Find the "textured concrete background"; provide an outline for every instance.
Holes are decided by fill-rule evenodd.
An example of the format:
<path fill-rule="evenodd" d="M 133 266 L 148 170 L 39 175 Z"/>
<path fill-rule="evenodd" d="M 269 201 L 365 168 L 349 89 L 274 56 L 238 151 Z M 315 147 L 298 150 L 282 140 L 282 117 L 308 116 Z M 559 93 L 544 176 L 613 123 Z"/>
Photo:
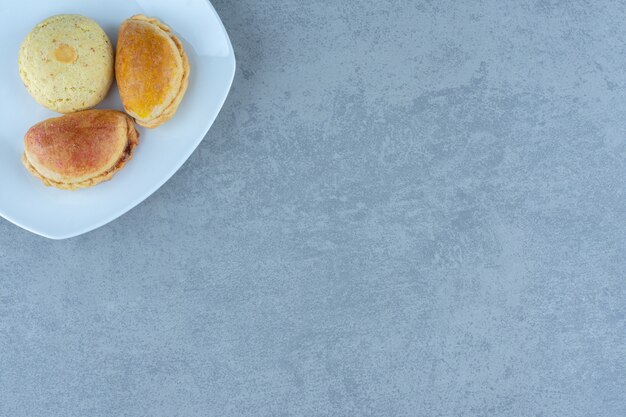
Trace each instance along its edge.
<path fill-rule="evenodd" d="M 178 174 L 150 199 L 115 222 L 89 234 L 66 241 L 48 241 L 0 220 L 0 416 L 23 416 L 626 416 L 626 162 L 626 5 L 616 1 L 364 1 L 360 2 L 221 0 L 214 3 L 230 33 L 238 59 L 238 70 L 230 98 L 204 142 Z"/>

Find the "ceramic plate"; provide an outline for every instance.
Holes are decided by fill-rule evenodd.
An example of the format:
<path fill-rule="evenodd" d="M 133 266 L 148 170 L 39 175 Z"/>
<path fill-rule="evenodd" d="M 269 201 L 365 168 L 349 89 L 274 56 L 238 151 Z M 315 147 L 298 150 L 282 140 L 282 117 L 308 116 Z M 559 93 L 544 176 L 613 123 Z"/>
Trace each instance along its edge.
<path fill-rule="evenodd" d="M 229 91 L 235 73 L 235 58 L 229 38 L 217 14 L 206 0 L 54 0 L 29 0 L 28 2 L 16 1 L 1 1 L 0 7 L 0 122 L 0 215 L 18 226 L 48 238 L 59 239 L 68 238 L 90 231 L 115 219 L 147 198 L 171 177 L 188 158 L 206 134 L 221 108 Z M 138 13 L 156 17 L 171 27 L 183 43 L 190 62 L 191 70 L 188 90 L 175 116 L 169 121 L 155 130 L 140 128 L 140 143 L 132 160 L 109 181 L 91 188 L 75 191 L 64 191 L 45 186 L 25 170 L 20 161 L 23 151 L 23 136 L 30 126 L 44 119 L 59 115 L 38 105 L 24 87 L 19 76 L 17 58 L 20 44 L 29 31 L 40 21 L 54 14 L 82 14 L 96 21 L 107 33 L 115 46 L 118 27 L 123 20 Z M 115 84 L 107 97 L 97 108 L 111 108 L 123 110 Z"/>

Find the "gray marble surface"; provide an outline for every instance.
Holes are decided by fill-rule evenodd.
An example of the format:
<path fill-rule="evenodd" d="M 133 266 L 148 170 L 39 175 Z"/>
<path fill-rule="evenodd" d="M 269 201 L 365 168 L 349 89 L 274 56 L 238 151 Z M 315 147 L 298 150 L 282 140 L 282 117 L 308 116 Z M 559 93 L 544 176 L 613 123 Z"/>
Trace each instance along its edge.
<path fill-rule="evenodd" d="M 231 36 L 239 63 L 232 92 L 209 135 L 181 170 L 151 198 L 113 223 L 80 237 L 64 241 L 47 241 L 0 220 L 0 416 L 620 416 L 626 415 L 626 144 L 626 5 L 617 1 L 357 1 L 214 1 Z"/>

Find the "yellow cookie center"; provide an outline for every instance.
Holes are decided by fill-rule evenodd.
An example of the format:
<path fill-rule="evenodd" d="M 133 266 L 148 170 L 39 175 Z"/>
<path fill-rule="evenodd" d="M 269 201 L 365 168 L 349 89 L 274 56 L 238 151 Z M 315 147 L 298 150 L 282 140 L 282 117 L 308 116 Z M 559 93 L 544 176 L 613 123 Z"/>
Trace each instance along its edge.
<path fill-rule="evenodd" d="M 71 63 L 75 62 L 78 57 L 77 52 L 74 48 L 66 44 L 62 44 L 56 48 L 53 52 L 53 54 L 56 60 L 62 63 Z"/>

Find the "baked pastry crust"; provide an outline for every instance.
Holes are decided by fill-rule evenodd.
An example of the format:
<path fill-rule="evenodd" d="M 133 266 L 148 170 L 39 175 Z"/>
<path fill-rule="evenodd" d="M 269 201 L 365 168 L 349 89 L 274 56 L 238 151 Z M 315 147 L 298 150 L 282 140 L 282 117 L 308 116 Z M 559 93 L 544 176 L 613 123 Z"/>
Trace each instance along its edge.
<path fill-rule="evenodd" d="M 134 118 L 139 125 L 150 128 L 157 127 L 173 117 L 188 87 L 190 68 L 187 56 L 180 41 L 173 33 L 170 28 L 157 19 L 138 14 L 123 22 L 119 30 L 116 52 L 115 71 L 121 98 L 126 112 Z"/>
<path fill-rule="evenodd" d="M 30 128 L 24 137 L 25 149 L 22 161 L 27 170 L 46 185 L 68 190 L 90 187 L 109 179 L 130 160 L 137 145 L 139 135 L 131 118 L 122 112 L 111 110 L 88 110 L 45 120 Z"/>
<path fill-rule="evenodd" d="M 36 101 L 47 108 L 60 113 L 69 113 L 86 109 L 95 106 L 105 97 L 113 81 L 114 69 L 113 47 L 107 35 L 97 23 L 87 17 L 79 15 L 56 15 L 48 18 L 36 25 L 26 37 L 21 45 L 18 57 L 19 73 L 26 88 Z"/>

